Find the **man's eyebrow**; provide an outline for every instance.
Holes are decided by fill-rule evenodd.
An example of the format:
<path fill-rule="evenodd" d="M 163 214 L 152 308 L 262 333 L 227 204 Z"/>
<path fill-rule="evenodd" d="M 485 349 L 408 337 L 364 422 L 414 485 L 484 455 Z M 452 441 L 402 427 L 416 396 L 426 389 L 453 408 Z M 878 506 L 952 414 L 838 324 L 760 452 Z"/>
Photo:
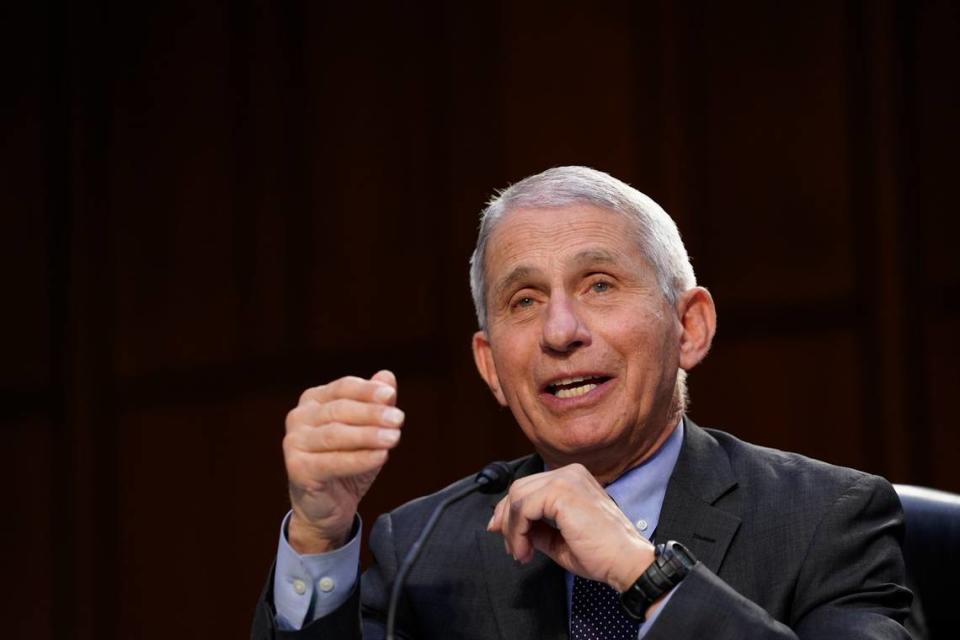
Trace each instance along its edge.
<path fill-rule="evenodd" d="M 515 268 L 504 278 L 493 287 L 493 299 L 498 299 L 515 286 L 517 282 L 529 279 L 539 272 L 536 268 L 522 265 Z M 618 262 L 614 254 L 604 249 L 585 249 L 575 255 L 572 260 L 574 263 L 584 266 L 598 264 L 614 264 Z"/>
<path fill-rule="evenodd" d="M 493 299 L 498 299 L 501 297 L 519 281 L 529 279 L 537 270 L 528 266 L 518 266 L 512 270 L 509 274 L 495 285 Z"/>
<path fill-rule="evenodd" d="M 604 249 L 588 249 L 578 253 L 574 256 L 573 261 L 579 264 L 616 264 L 617 260 L 614 254 Z"/>

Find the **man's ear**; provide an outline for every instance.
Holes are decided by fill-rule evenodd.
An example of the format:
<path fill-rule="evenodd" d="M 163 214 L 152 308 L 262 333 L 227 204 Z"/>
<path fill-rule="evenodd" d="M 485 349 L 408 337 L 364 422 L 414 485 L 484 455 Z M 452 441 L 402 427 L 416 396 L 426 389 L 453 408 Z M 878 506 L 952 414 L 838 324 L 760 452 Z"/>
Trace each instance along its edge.
<path fill-rule="evenodd" d="M 693 287 L 682 294 L 677 304 L 677 309 L 681 326 L 679 362 L 681 368 L 688 371 L 701 362 L 706 356 L 711 346 L 716 329 L 717 318 L 714 302 L 711 295 L 707 289 L 702 287 Z"/>
<path fill-rule="evenodd" d="M 472 341 L 472 347 L 475 363 L 480 374 L 499 403 L 503 406 L 507 405 L 506 398 L 500 385 L 492 353 L 492 349 L 485 331 L 477 331 L 474 335 Z"/>

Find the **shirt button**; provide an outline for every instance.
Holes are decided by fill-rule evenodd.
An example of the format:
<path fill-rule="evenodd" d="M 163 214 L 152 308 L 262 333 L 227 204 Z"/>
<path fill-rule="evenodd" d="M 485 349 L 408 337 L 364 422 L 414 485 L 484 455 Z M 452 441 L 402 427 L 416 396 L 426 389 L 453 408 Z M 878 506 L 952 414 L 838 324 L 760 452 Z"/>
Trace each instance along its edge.
<path fill-rule="evenodd" d="M 304 581 L 300 579 L 295 579 L 292 583 L 293 588 L 295 592 L 299 595 L 303 595 L 306 591 L 306 585 Z"/>
<path fill-rule="evenodd" d="M 643 519 L 639 519 L 636 523 L 636 527 L 641 531 L 645 531 L 648 529 L 648 525 L 647 521 Z"/>
<path fill-rule="evenodd" d="M 329 577 L 324 577 L 318 582 L 318 586 L 321 591 L 328 592 L 332 591 L 335 587 L 335 583 L 333 579 Z"/>

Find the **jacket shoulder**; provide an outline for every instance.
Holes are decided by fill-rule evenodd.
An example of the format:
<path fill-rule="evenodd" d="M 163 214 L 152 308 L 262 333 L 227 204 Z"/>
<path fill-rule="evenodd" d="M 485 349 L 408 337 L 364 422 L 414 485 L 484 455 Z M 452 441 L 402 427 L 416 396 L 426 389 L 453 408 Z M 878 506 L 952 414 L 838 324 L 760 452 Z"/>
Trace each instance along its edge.
<path fill-rule="evenodd" d="M 882 477 L 851 468 L 832 464 L 800 454 L 748 443 L 726 432 L 715 429 L 701 429 L 726 455 L 741 494 L 756 503 L 770 505 L 789 510 L 817 508 L 826 509 L 853 494 L 865 499 L 873 494 L 886 502 L 897 499 L 891 484 Z"/>

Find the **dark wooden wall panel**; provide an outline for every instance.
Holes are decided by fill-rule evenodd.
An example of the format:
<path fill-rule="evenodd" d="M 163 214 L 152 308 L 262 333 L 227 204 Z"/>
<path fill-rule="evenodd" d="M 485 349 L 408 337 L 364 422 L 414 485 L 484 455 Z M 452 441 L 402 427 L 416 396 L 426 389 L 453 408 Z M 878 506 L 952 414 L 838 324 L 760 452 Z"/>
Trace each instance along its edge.
<path fill-rule="evenodd" d="M 695 153 L 701 172 L 697 188 L 702 209 L 693 213 L 699 240 L 695 256 L 707 269 L 722 268 L 723 277 L 709 280 L 721 305 L 815 304 L 850 295 L 854 287 L 852 221 L 843 214 L 850 202 L 846 149 L 843 145 L 846 112 L 843 64 L 843 12 L 840 4 L 814 12 L 800 5 L 773 4 L 731 7 L 708 3 L 703 20 L 703 45 L 695 65 L 702 69 L 704 104 L 699 106 L 704 134 Z M 745 34 L 742 26 L 750 22 L 749 14 L 759 10 L 756 30 Z M 744 252 L 744 241 L 754 243 Z"/>
<path fill-rule="evenodd" d="M 957 339 L 958 320 L 955 306 L 952 316 L 945 318 L 926 328 L 927 351 L 924 355 L 927 368 L 922 378 L 930 383 L 923 388 L 922 402 L 926 403 L 925 410 L 918 416 L 927 420 L 928 424 L 919 424 L 913 420 L 909 421 L 903 430 L 909 435 L 915 431 L 930 432 L 923 440 L 934 454 L 926 457 L 923 470 L 918 475 L 918 481 L 937 486 L 958 487 L 957 454 L 960 449 L 960 429 L 957 425 L 956 408 L 960 384 L 960 344 Z"/>
<path fill-rule="evenodd" d="M 15 589 L 10 589 L 6 606 L 18 614 L 11 619 L 10 638 L 52 637 L 54 608 L 57 590 L 54 577 L 61 575 L 51 553 L 55 545 L 66 544 L 62 534 L 57 529 L 58 519 L 51 506 L 54 502 L 54 493 L 59 489 L 51 472 L 55 461 L 52 455 L 52 425 L 48 419 L 21 417 L 16 420 L 0 420 L 0 448 L 5 458 L 0 472 L 6 515 L 0 529 L 4 546 L 7 551 L 0 562 L 0 570 L 18 583 Z"/>
<path fill-rule="evenodd" d="M 30 398 L 42 393 L 51 384 L 51 336 L 53 329 L 49 265 L 54 247 L 50 245 L 52 234 L 45 207 L 58 200 L 56 194 L 45 194 L 44 186 L 53 160 L 45 129 L 44 77 L 48 42 L 41 38 L 29 44 L 18 39 L 5 40 L 0 51 L 6 60 L 17 54 L 22 61 L 8 76 L 11 84 L 24 87 L 25 91 L 6 96 L 0 105 L 0 110 L 5 122 L 16 124 L 0 129 L 0 278 L 0 288 L 5 298 L 4 310 L 0 317 L 0 351 L 4 365 L 0 370 L 0 399 L 9 393 Z M 9 18 L 24 21 L 26 25 L 37 27 L 36 16 L 15 14 Z"/>
<path fill-rule="evenodd" d="M 266 422 L 261 416 L 282 416 L 290 399 L 283 394 L 259 393 L 224 402 L 168 406 L 162 403 L 142 410 L 126 412 L 119 419 L 118 473 L 125 480 L 119 488 L 118 562 L 121 598 L 116 612 L 118 628 L 128 637 L 156 637 L 175 634 L 184 620 L 192 621 L 190 635 L 213 637 L 241 634 L 244 624 L 208 612 L 249 612 L 249 595 L 263 584 L 256 572 L 236 574 L 237 562 L 268 569 L 283 513 L 275 504 L 285 493 L 281 459 L 275 445 L 283 430 L 282 419 Z M 177 615 L 159 615 L 158 608 L 173 606 Z M 249 543 L 255 540 L 264 552 L 250 552 Z M 202 563 L 184 562 L 184 558 L 204 558 Z M 260 521 L 277 523 L 272 527 L 262 527 Z"/>
<path fill-rule="evenodd" d="M 810 455 L 830 462 L 862 468 L 872 465 L 865 443 L 873 435 L 862 430 L 863 418 L 859 402 L 862 386 L 856 337 L 850 331 L 825 331 L 815 334 L 746 339 L 726 338 L 721 334 L 716 348 L 700 371 L 694 371 L 689 378 L 692 401 L 690 415 L 702 424 L 714 424 L 754 443 L 794 451 L 801 450 Z M 731 371 L 738 372 L 731 380 Z"/>
<path fill-rule="evenodd" d="M 618 2 L 592 8 L 576 3 L 559 3 L 551 12 L 532 4 L 507 6 L 502 17 L 499 85 L 490 88 L 501 95 L 502 138 L 507 147 L 503 156 L 505 170 L 512 181 L 548 166 L 581 163 L 616 171 L 631 166 L 637 153 L 636 134 L 632 122 L 636 97 L 633 91 L 636 73 L 631 32 L 623 27 L 632 20 L 630 3 Z"/>
<path fill-rule="evenodd" d="M 345 3 L 271 2 L 130 4 L 106 0 L 79 8 L 43 2 L 0 9 L 11 33 L 0 41 L 14 98 L 1 104 L 0 279 L 7 303 L 0 318 L 0 424 L 6 485 L 14 490 L 4 573 L 22 577 L 23 589 L 5 602 L 21 638 L 243 637 L 270 559 L 287 498 L 280 446 L 284 416 L 304 388 L 347 373 L 368 376 L 384 366 L 397 371 L 407 423 L 404 440 L 361 508 L 368 529 L 378 513 L 475 470 L 490 459 L 519 456 L 529 448 L 509 413 L 496 405 L 474 371 L 469 342 L 475 327 L 466 272 L 480 209 L 493 190 L 548 166 L 579 162 L 610 171 L 657 198 L 679 222 L 701 282 L 713 290 L 721 316 L 714 353 L 690 378 L 693 417 L 751 440 L 914 482 L 960 491 L 956 466 L 960 263 L 956 258 L 955 151 L 958 147 L 960 11 L 954 2 L 675 3 L 523 4 L 422 3 L 379 7 Z"/>

